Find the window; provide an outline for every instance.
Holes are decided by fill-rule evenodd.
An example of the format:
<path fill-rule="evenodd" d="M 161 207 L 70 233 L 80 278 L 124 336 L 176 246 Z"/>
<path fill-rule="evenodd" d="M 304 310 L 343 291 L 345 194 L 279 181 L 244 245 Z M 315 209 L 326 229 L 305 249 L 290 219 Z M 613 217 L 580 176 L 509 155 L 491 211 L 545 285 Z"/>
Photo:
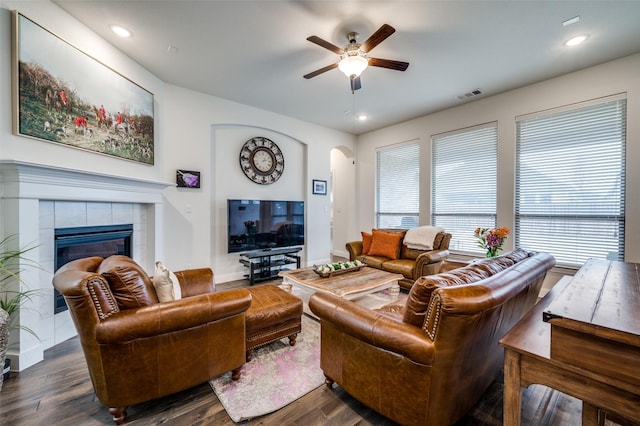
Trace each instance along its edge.
<path fill-rule="evenodd" d="M 617 96 L 573 107 L 517 118 L 516 179 L 516 225 L 515 236 L 517 246 L 533 250 L 547 251 L 554 255 L 558 264 L 570 266 L 581 265 L 590 257 L 617 260 L 624 260 L 626 105 L 625 96 Z"/>
<path fill-rule="evenodd" d="M 377 150 L 376 179 L 376 228 L 410 228 L 418 226 L 419 206 L 419 143 L 410 143 Z"/>
<path fill-rule="evenodd" d="M 474 236 L 474 232 L 477 227 L 496 227 L 497 155 L 497 123 L 482 125 L 432 137 L 432 224 L 443 228 L 453 236 L 450 245 L 451 250 L 475 253 L 483 253 Z"/>

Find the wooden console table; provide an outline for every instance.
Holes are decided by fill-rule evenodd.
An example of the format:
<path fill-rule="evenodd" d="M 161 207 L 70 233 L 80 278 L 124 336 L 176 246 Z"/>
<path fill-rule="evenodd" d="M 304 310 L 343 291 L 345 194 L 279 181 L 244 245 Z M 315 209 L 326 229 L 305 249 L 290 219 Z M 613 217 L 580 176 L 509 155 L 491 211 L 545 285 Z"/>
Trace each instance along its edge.
<path fill-rule="evenodd" d="M 604 418 L 609 413 L 634 422 L 640 422 L 640 264 L 590 259 L 570 280 L 558 284 L 499 342 L 505 349 L 504 374 L 504 425 L 520 426 L 521 388 L 534 384 L 541 384 L 583 400 L 582 426 L 604 425 Z"/>

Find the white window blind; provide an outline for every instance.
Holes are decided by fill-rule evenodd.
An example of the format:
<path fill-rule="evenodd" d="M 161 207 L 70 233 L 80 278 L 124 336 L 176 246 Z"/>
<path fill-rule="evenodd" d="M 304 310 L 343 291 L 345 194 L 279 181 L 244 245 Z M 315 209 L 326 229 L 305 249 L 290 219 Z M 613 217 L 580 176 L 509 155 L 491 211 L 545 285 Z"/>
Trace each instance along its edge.
<path fill-rule="evenodd" d="M 377 150 L 376 181 L 376 228 L 410 228 L 418 226 L 419 206 L 419 143 L 410 143 Z"/>
<path fill-rule="evenodd" d="M 516 180 L 516 229 L 515 236 L 517 246 L 533 250 L 550 252 L 560 265 L 574 266 L 581 265 L 590 257 L 617 260 L 624 260 L 626 107 L 626 99 L 619 96 L 567 110 L 551 111 L 542 116 L 517 118 Z"/>
<path fill-rule="evenodd" d="M 450 245 L 451 250 L 475 253 L 483 253 L 474 236 L 474 232 L 477 227 L 496 227 L 497 155 L 497 126 L 495 122 L 484 125 L 432 137 L 432 224 L 443 228 L 453 236 Z"/>

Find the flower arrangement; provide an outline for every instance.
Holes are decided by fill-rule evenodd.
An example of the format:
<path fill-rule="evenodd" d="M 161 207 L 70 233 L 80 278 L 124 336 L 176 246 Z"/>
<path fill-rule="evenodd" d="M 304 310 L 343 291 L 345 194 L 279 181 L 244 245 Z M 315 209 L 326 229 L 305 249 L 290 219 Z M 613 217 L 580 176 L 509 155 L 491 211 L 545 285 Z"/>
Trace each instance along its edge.
<path fill-rule="evenodd" d="M 507 227 L 491 228 L 480 228 L 480 227 L 475 230 L 474 234 L 478 241 L 479 246 L 486 250 L 486 257 L 490 258 L 498 256 L 498 251 L 502 250 L 502 246 L 506 238 L 510 231 Z"/>

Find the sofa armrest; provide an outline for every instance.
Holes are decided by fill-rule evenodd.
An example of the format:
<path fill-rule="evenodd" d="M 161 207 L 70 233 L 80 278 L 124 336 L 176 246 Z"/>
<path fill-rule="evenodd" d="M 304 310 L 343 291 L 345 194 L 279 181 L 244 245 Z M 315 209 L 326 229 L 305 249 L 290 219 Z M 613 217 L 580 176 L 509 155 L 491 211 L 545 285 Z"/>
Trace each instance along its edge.
<path fill-rule="evenodd" d="M 449 254 L 449 250 L 433 250 L 420 254 L 416 259 L 416 265 L 414 270 L 415 274 L 414 279 L 416 279 L 422 276 L 430 274 L 431 265 L 436 263 L 441 262 L 448 258 Z M 439 271 L 435 271 L 436 273 Z"/>
<path fill-rule="evenodd" d="M 410 324 L 393 320 L 379 313 L 328 293 L 316 292 L 310 297 L 309 306 L 312 312 L 320 318 L 321 322 L 325 322 L 336 329 L 368 344 L 384 350 L 393 352 L 424 365 L 431 365 L 434 357 L 434 348 L 433 343 L 421 329 Z"/>
<path fill-rule="evenodd" d="M 350 242 L 347 242 L 345 246 L 347 250 L 349 253 L 350 259 L 348 260 L 352 261 L 356 260 L 358 257 L 362 255 L 363 248 L 363 244 L 362 241 L 354 241 Z"/>
<path fill-rule="evenodd" d="M 180 284 L 182 297 L 189 297 L 202 294 L 211 293 L 215 291 L 214 272 L 209 268 L 200 268 L 196 269 L 177 271 L 174 273 Z"/>
<path fill-rule="evenodd" d="M 247 289 L 237 289 L 206 294 L 138 308 L 121 311 L 110 316 L 99 323 L 96 328 L 96 339 L 99 344 L 109 344 L 122 343 L 141 338 L 146 338 L 187 329 L 211 322 L 218 321 L 244 313 L 249 307 L 251 303 L 251 295 Z"/>

